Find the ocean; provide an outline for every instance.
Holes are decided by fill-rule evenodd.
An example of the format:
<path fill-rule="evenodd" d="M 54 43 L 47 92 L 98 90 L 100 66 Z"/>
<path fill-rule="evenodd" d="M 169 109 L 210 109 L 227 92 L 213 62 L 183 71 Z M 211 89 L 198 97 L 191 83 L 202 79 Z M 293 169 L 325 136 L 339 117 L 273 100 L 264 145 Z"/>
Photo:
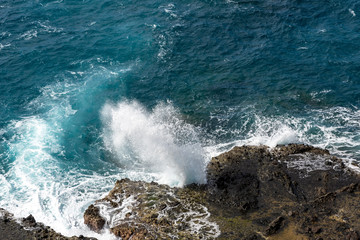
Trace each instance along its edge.
<path fill-rule="evenodd" d="M 206 183 L 206 165 L 211 158 L 238 145 L 267 145 L 274 148 L 277 144 L 304 143 L 323 148 L 344 159 L 349 166 L 355 169 L 360 159 L 360 2 L 353 0 L 300 1 L 294 0 L 263 1 L 251 0 L 156 1 L 64 0 L 0 0 L 0 206 L 20 217 L 29 215 L 67 236 L 83 234 L 101 239 L 112 239 L 109 233 L 97 234 L 92 232 L 83 224 L 83 213 L 90 204 L 102 197 L 114 186 L 115 180 L 127 177 L 133 180 L 153 181 L 180 187 L 190 183 Z"/>

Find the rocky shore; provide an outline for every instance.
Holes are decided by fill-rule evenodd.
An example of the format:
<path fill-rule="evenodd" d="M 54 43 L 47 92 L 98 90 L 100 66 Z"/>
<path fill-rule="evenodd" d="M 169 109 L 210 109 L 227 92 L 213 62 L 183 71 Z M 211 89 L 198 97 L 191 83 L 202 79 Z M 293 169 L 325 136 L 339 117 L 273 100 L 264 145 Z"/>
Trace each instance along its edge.
<path fill-rule="evenodd" d="M 9 240 L 97 240 L 94 238 L 90 238 L 82 236 L 76 237 L 77 236 L 70 237 L 66 237 L 55 231 L 49 227 L 41 223 L 36 222 L 35 218 L 31 215 L 25 218 L 20 219 L 16 219 L 13 215 L 4 209 L 0 208 L 0 239 Z"/>
<path fill-rule="evenodd" d="M 116 182 L 114 189 L 104 198 L 97 201 L 88 208 L 84 215 L 85 223 L 93 230 L 99 232 L 108 227 L 113 234 L 124 239 L 291 239 L 360 239 L 360 194 L 359 175 L 353 172 L 345 166 L 341 159 L 331 155 L 325 150 L 301 144 L 292 144 L 271 149 L 265 146 L 249 146 L 237 147 L 212 159 L 207 168 L 208 183 L 204 185 L 190 185 L 183 188 L 170 188 L 169 186 L 123 179 Z"/>
<path fill-rule="evenodd" d="M 123 179 L 116 182 L 114 187 L 107 196 L 94 202 L 84 213 L 84 221 L 92 231 L 101 232 L 108 228 L 115 236 L 124 239 L 244 239 L 252 240 L 261 239 L 273 240 L 278 239 L 340 239 L 353 240 L 360 239 L 360 177 L 344 165 L 342 160 L 332 155 L 326 150 L 300 144 L 289 144 L 271 149 L 265 146 L 249 146 L 235 147 L 231 150 L 211 159 L 207 167 L 207 184 L 203 185 L 192 184 L 181 188 L 173 188 L 166 185 Z M 64 237 L 34 220 L 31 216 L 16 222 L 10 213 L 1 210 L 0 230 L 7 239 L 91 239 L 80 236 L 68 238 Z"/>

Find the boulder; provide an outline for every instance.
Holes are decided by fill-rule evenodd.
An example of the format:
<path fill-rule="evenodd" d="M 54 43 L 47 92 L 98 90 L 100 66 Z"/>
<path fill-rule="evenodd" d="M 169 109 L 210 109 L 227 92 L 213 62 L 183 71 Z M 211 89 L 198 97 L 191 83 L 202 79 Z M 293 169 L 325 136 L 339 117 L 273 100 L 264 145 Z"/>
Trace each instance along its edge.
<path fill-rule="evenodd" d="M 100 230 L 102 230 L 105 224 L 105 220 L 100 214 L 100 212 L 99 208 L 95 207 L 94 205 L 90 205 L 87 209 L 84 214 L 84 223 L 89 226 L 90 229 L 96 232 L 100 232 Z"/>

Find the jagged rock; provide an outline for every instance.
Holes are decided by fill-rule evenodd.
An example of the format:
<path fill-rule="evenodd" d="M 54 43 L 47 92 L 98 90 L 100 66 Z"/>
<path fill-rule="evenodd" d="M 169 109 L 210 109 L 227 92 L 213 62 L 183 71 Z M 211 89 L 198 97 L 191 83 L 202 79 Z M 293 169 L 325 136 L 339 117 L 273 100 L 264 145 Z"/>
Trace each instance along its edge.
<path fill-rule="evenodd" d="M 116 182 L 115 186 L 105 198 L 97 201 L 86 210 L 83 218 L 88 220 L 85 222 L 90 228 L 94 228 L 91 219 L 95 216 L 96 220 L 100 217 L 106 220 L 105 227 L 110 228 L 110 231 L 123 239 L 195 239 L 206 238 L 210 239 L 216 237 L 218 233 L 217 225 L 209 220 L 210 214 L 205 206 L 198 201 L 205 198 L 196 193 L 195 186 L 182 189 L 176 188 L 171 188 L 168 186 L 155 183 L 147 183 L 139 181 L 131 181 L 127 178 Z"/>
<path fill-rule="evenodd" d="M 94 206 L 95 205 L 90 205 L 87 209 L 84 215 L 84 223 L 89 226 L 90 229 L 96 232 L 98 232 L 102 229 L 105 224 L 105 220 L 104 219 L 99 213 L 100 209 Z"/>
<path fill-rule="evenodd" d="M 24 226 L 29 227 L 35 227 L 37 225 L 36 222 L 35 218 L 30 214 L 28 217 L 24 218 L 23 218 L 22 222 Z"/>
<path fill-rule="evenodd" d="M 35 218 L 31 215 L 25 218 L 18 220 L 10 213 L 4 209 L 0 208 L 0 239 L 13 240 L 55 240 L 53 239 L 60 240 L 96 240 L 96 238 L 88 238 L 83 236 L 75 237 L 77 236 L 70 237 L 66 237 L 55 231 L 49 227 L 41 223 L 36 222 Z"/>
<path fill-rule="evenodd" d="M 116 235 L 124 239 L 209 239 L 213 238 L 222 239 L 357 239 L 360 228 L 360 180 L 359 175 L 349 170 L 342 161 L 325 150 L 302 144 L 290 144 L 271 149 L 265 146 L 246 146 L 238 147 L 211 159 L 207 168 L 208 183 L 204 185 L 193 184 L 182 188 L 174 188 L 164 185 L 124 179 L 116 182 L 114 189 L 104 198 L 91 205 L 84 215 L 85 220 L 95 212 L 98 219 L 102 219 L 106 222 L 94 228 L 89 220 L 85 222 L 93 229 L 108 228 Z"/>
<path fill-rule="evenodd" d="M 242 210 L 243 212 L 270 204 L 269 199 L 277 199 L 285 202 L 292 201 L 300 202 L 310 200 L 350 184 L 354 181 L 358 181 L 358 177 L 345 168 L 340 159 L 330 155 L 328 151 L 305 145 L 299 144 L 291 144 L 284 146 L 279 146 L 273 149 L 263 146 L 255 147 L 251 146 L 235 147 L 230 151 L 213 158 L 209 164 L 207 174 L 209 191 L 212 201 L 220 205 L 224 205 L 232 211 L 237 210 Z"/>

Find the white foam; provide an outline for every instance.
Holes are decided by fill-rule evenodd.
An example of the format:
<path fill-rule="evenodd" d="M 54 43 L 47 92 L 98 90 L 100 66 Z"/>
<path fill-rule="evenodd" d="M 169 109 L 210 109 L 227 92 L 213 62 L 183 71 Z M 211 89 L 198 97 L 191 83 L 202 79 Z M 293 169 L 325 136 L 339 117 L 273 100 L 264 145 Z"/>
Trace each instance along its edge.
<path fill-rule="evenodd" d="M 76 106 L 81 108 L 85 98 L 95 93 L 99 83 L 99 79 L 105 81 L 112 81 L 114 72 L 122 73 L 124 69 L 92 67 L 84 75 L 82 79 L 78 79 L 78 74 L 74 76 L 76 82 L 65 78 L 63 81 L 44 87 L 41 91 L 40 96 L 29 103 L 28 108 L 39 113 L 39 114 L 12 121 L 8 126 L 0 130 L 3 139 L 2 146 L 7 151 L 0 153 L 2 163 L 6 164 L 6 169 L 0 168 L 0 188 L 2 192 L 0 199 L 0 206 L 10 211 L 17 217 L 25 217 L 32 213 L 36 220 L 50 226 L 57 231 L 67 236 L 80 235 L 93 236 L 99 239 L 113 239 L 114 237 L 108 232 L 100 235 L 89 230 L 83 223 L 83 215 L 85 208 L 111 189 L 116 179 L 124 177 L 143 178 L 150 176 L 131 171 L 124 172 L 109 170 L 104 175 L 90 170 L 82 169 L 75 164 L 73 168 L 69 169 L 63 168 L 68 164 L 62 160 L 66 151 L 62 143 L 66 128 L 66 124 L 72 120 L 78 112 L 73 106 L 75 101 Z M 70 161 L 76 161 L 75 157 Z"/>
<path fill-rule="evenodd" d="M 146 26 L 151 27 L 154 31 L 157 27 L 157 25 L 155 24 L 151 24 L 145 23 Z"/>
<path fill-rule="evenodd" d="M 4 45 L 0 43 L 0 50 L 4 49 L 3 48 L 11 46 L 11 44 L 10 43 L 4 44 Z"/>
<path fill-rule="evenodd" d="M 355 11 L 351 9 L 348 9 L 351 15 L 354 17 L 356 16 Z"/>
<path fill-rule="evenodd" d="M 58 28 L 54 27 L 49 24 L 49 21 L 45 21 L 45 22 L 38 21 L 37 24 L 40 26 L 41 30 L 41 31 L 51 33 L 55 33 L 62 32 L 63 30 L 63 28 Z"/>
<path fill-rule="evenodd" d="M 259 114 L 251 108 L 241 109 L 229 109 L 225 114 L 213 114 L 213 118 L 217 119 L 219 123 L 219 128 L 214 131 L 219 135 L 229 133 L 220 126 L 226 125 L 233 113 L 236 112 L 244 113 L 241 119 L 244 123 L 239 127 L 232 129 L 233 141 L 212 144 L 210 143 L 205 149 L 208 155 L 213 157 L 236 146 L 247 145 L 258 145 L 262 144 L 274 147 L 279 144 L 298 143 L 303 143 L 327 149 L 332 153 L 344 159 L 348 166 L 356 170 L 360 169 L 350 163 L 360 161 L 360 110 L 352 108 L 338 107 L 333 108 L 322 110 L 304 110 L 303 117 L 294 117 L 287 115 L 268 117 Z M 313 95 L 323 94 L 327 94 L 329 90 L 323 90 Z"/>
<path fill-rule="evenodd" d="M 176 110 L 170 103 L 157 105 L 151 112 L 147 110 L 137 102 L 128 102 L 124 101 L 117 104 L 106 104 L 102 110 L 102 115 L 104 126 L 104 142 L 107 149 L 113 153 L 117 158 L 120 164 L 125 166 L 130 169 L 139 167 L 143 168 L 147 171 L 158 174 L 158 182 L 175 186 L 181 186 L 185 184 L 194 182 L 201 183 L 205 183 L 205 175 L 204 171 L 205 165 L 204 153 L 194 128 L 181 120 L 179 114 Z"/>
<path fill-rule="evenodd" d="M 328 170 L 332 168 L 336 170 L 341 168 L 338 163 L 333 164 L 333 162 L 329 156 L 319 156 L 307 153 L 303 154 L 295 154 L 291 155 L 294 157 L 290 161 L 286 162 L 288 168 L 294 168 L 300 170 L 300 174 L 304 177 L 308 176 L 308 174 L 314 171 L 319 170 Z M 327 165 L 327 162 L 331 162 L 332 163 Z"/>
<path fill-rule="evenodd" d="M 280 120 L 266 121 L 267 119 L 263 117 L 257 117 L 255 123 L 256 128 L 254 132 L 245 140 L 244 144 L 251 145 L 266 145 L 270 147 L 274 147 L 280 144 L 294 143 L 299 142 L 298 134 L 297 134 L 296 130 L 291 127 L 287 123 Z"/>
<path fill-rule="evenodd" d="M 163 59 L 168 53 L 170 51 L 168 47 L 169 43 L 168 36 L 166 36 L 163 34 L 159 34 L 158 39 L 159 46 L 160 48 L 158 53 L 158 57 L 159 59 Z"/>
<path fill-rule="evenodd" d="M 139 204 L 135 199 L 133 195 L 132 195 L 128 197 L 123 196 L 119 196 L 118 200 L 114 202 L 121 203 L 119 206 L 114 208 L 111 204 L 105 201 L 100 202 L 96 204 L 95 205 L 99 208 L 100 214 L 106 221 L 107 227 L 110 228 L 114 227 L 123 221 L 128 213 L 131 213 L 133 208 Z"/>
<path fill-rule="evenodd" d="M 5 31 L 6 32 L 1 32 L 0 36 L 3 38 L 8 37 L 10 37 L 12 34 L 9 32 Z"/>
<path fill-rule="evenodd" d="M 211 116 L 219 120 L 218 129 L 214 130 L 216 137 L 233 133 L 232 141 L 215 144 L 210 141 L 204 150 L 196 128 L 181 119 L 181 115 L 171 103 L 160 103 L 150 111 L 137 102 L 122 101 L 116 104 L 107 103 L 101 111 L 103 126 L 103 140 L 107 150 L 111 152 L 120 167 L 115 172 L 110 170 L 108 174 L 100 175 L 95 172 L 86 172 L 82 169 L 63 170 L 61 158 L 65 150 L 60 142 L 63 138 L 63 124 L 77 115 L 78 111 L 89 98 L 96 94 L 96 89 L 105 81 L 110 81 L 132 68 L 111 69 L 96 67 L 96 63 L 107 62 L 102 59 L 89 60 L 89 71 L 67 73 L 77 81 L 65 80 L 43 88 L 40 96 L 29 104 L 29 108 L 37 110 L 42 113 L 12 122 L 4 129 L 0 130 L 0 135 L 6 135 L 7 152 L 0 153 L 2 161 L 7 163 L 9 170 L 0 175 L 0 188 L 3 194 L 0 198 L 0 205 L 18 216 L 25 217 L 29 214 L 33 214 L 37 220 L 49 225 L 57 231 L 69 236 L 82 234 L 103 239 L 111 238 L 110 235 L 99 235 L 90 231 L 83 223 L 82 215 L 86 207 L 100 196 L 107 193 L 118 178 L 128 177 L 134 180 L 156 180 L 161 183 L 179 186 L 194 182 L 205 183 L 205 166 L 209 155 L 213 156 L 228 150 L 235 145 L 255 145 L 264 144 L 273 147 L 279 144 L 301 142 L 328 149 L 332 152 L 351 161 L 360 157 L 360 110 L 342 107 L 304 112 L 309 117 L 296 117 L 287 115 L 265 117 L 249 109 L 234 108 L 225 113 Z M 223 128 L 232 116 L 238 113 L 244 114 L 242 124 L 234 128 Z M 73 64 L 84 66 L 86 62 L 80 61 Z M 76 99 L 77 110 L 74 106 L 71 99 Z"/>
<path fill-rule="evenodd" d="M 117 199 L 112 199 L 112 201 L 118 203 L 116 207 L 111 203 L 106 200 L 101 201 L 96 203 L 95 206 L 99 208 L 100 214 L 105 220 L 105 229 L 115 227 L 115 226 L 124 222 L 132 222 L 136 217 L 137 208 L 143 202 L 138 200 L 140 195 L 149 190 L 145 186 L 145 189 L 141 189 L 141 192 L 128 196 L 125 189 L 122 193 L 117 195 Z M 176 218 L 173 227 L 176 229 L 178 225 L 185 222 L 189 224 L 188 231 L 193 234 L 205 234 L 205 240 L 207 236 L 214 238 L 218 237 L 221 233 L 218 225 L 210 220 L 210 213 L 206 207 L 196 203 L 184 201 L 186 202 L 182 202 L 182 207 L 186 210 L 178 214 L 175 214 Z M 160 211 L 157 219 L 168 218 L 170 213 L 171 214 L 178 211 L 172 211 L 172 206 L 170 204 Z M 170 189 L 165 193 L 180 202 L 180 200 L 176 196 L 173 189 Z M 169 237 L 175 237 L 170 234 Z M 171 202 L 168 197 L 167 201 Z M 129 213 L 136 213 L 132 214 L 126 215 Z"/>
<path fill-rule="evenodd" d="M 199 210 L 198 209 L 194 211 L 195 210 L 189 211 L 184 213 L 183 218 L 184 219 L 178 219 L 180 220 L 187 219 L 188 215 L 191 219 L 189 223 L 190 225 L 191 233 L 196 234 L 198 234 L 202 232 L 205 227 L 211 230 L 208 230 L 208 234 L 213 238 L 217 238 L 221 233 L 219 226 L 214 222 L 210 221 L 210 217 L 211 215 L 207 208 L 206 207 L 201 205 L 197 207 L 201 207 L 202 211 L 205 214 L 201 215 L 198 214 Z"/>
<path fill-rule="evenodd" d="M 327 94 L 333 91 L 331 90 L 323 90 L 321 91 L 314 91 L 310 93 L 310 95 L 314 101 L 321 102 L 323 97 Z"/>
<path fill-rule="evenodd" d="M 38 34 L 38 31 L 34 29 L 30 30 L 27 31 L 21 35 L 20 35 L 19 39 L 29 40 L 33 38 L 36 38 Z"/>
<path fill-rule="evenodd" d="M 78 169 L 74 169 L 74 172 L 64 172 L 59 165 L 61 163 L 52 155 L 59 152 L 61 148 L 57 138 L 56 133 L 46 121 L 37 117 L 31 117 L 13 123 L 7 128 L 17 134 L 14 137 L 8 153 L 8 158 L 15 158 L 11 168 L 5 175 L 1 175 L 0 182 L 0 188 L 3 193 L 0 201 L 0 205 L 8 210 L 18 217 L 25 217 L 30 214 L 35 215 L 36 220 L 42 222 L 67 236 L 80 235 L 94 236 L 100 239 L 112 239 L 113 237 L 108 233 L 101 235 L 92 232 L 84 225 L 82 217 L 84 209 L 88 205 L 109 189 L 114 182 L 117 176 L 99 176 L 95 173 L 91 174 L 82 174 Z"/>
<path fill-rule="evenodd" d="M 45 22 L 39 21 L 35 22 L 32 22 L 32 24 L 36 24 L 35 25 L 34 29 L 29 30 L 19 36 L 18 39 L 23 39 L 27 41 L 34 38 L 37 38 L 39 34 L 46 33 L 58 33 L 63 31 L 63 28 L 58 28 L 54 27 L 49 24 L 49 21 L 43 21 Z"/>
<path fill-rule="evenodd" d="M 169 4 L 165 6 L 161 6 L 158 8 L 163 8 L 165 13 L 169 14 L 172 18 L 177 18 L 177 15 L 175 10 L 173 9 L 175 9 L 175 5 L 172 3 Z"/>
<path fill-rule="evenodd" d="M 297 50 L 307 50 L 308 48 L 309 47 L 301 46 L 303 47 L 298 47 Z"/>

